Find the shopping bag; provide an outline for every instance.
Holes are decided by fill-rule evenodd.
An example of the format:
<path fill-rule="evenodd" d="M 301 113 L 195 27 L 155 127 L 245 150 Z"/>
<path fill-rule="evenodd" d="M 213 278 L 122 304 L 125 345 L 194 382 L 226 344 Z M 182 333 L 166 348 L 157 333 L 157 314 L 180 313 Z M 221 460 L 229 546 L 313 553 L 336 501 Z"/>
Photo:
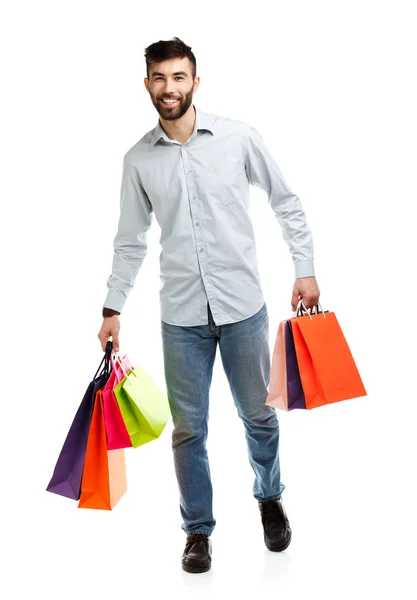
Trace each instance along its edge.
<path fill-rule="evenodd" d="M 291 319 L 291 323 L 299 371 L 305 398 L 306 408 L 309 409 L 336 402 L 368 395 L 367 394 L 361 378 L 347 342 L 334 312 L 326 311 L 319 313 L 313 313 L 297 317 Z"/>
<path fill-rule="evenodd" d="M 114 369 L 115 360 L 118 361 L 124 374 L 123 378 L 113 390 L 133 446 L 135 448 L 154 440 L 160 436 L 171 415 L 168 399 L 142 367 L 138 364 L 130 369 L 124 365 L 120 356 L 116 355 L 111 358 Z"/>
<path fill-rule="evenodd" d="M 125 456 L 124 449 L 108 450 L 107 446 L 103 406 L 103 390 L 97 390 L 88 438 L 84 467 L 81 485 L 81 493 L 78 507 L 95 509 L 112 510 L 117 503 L 127 490 Z"/>
<path fill-rule="evenodd" d="M 109 376 L 111 348 L 108 344 L 106 351 L 93 379 L 89 384 L 69 430 L 55 466 L 51 480 L 45 490 L 75 500 L 79 500 L 81 491 L 81 482 L 84 464 L 88 436 L 96 392 L 104 386 Z M 104 363 L 102 371 L 97 375 Z"/>
<path fill-rule="evenodd" d="M 113 369 L 103 391 L 103 405 L 105 428 L 107 440 L 107 446 L 108 450 L 114 450 L 124 448 L 133 447 L 117 401 L 113 391 L 117 384 L 124 378 L 124 374 L 117 362 L 112 365 Z M 129 360 L 126 355 L 122 359 L 129 370 L 131 365 Z"/>
<path fill-rule="evenodd" d="M 300 377 L 291 324 L 291 320 L 287 320 L 285 323 L 285 355 L 287 382 L 288 404 L 288 410 L 297 409 L 306 409 L 305 398 Z"/>
<path fill-rule="evenodd" d="M 277 335 L 275 341 L 271 364 L 270 379 L 267 398 L 265 404 L 288 411 L 287 377 L 286 366 L 286 347 L 285 343 L 286 329 L 286 320 L 279 323 Z"/>

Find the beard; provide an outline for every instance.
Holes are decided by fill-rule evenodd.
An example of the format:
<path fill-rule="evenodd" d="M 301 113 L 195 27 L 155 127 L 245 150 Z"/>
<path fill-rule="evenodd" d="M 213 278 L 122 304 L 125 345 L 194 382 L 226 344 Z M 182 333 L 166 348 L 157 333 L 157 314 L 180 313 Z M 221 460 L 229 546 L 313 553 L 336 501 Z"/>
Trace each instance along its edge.
<path fill-rule="evenodd" d="M 159 114 L 162 118 L 168 121 L 175 120 L 181 118 L 187 111 L 190 107 L 192 103 L 193 95 L 193 85 L 188 93 L 183 97 L 177 95 L 173 95 L 172 98 L 178 99 L 178 103 L 173 107 L 165 106 L 161 104 L 161 98 L 170 98 L 170 96 L 168 95 L 160 97 L 157 99 L 150 93 L 152 102 Z"/>

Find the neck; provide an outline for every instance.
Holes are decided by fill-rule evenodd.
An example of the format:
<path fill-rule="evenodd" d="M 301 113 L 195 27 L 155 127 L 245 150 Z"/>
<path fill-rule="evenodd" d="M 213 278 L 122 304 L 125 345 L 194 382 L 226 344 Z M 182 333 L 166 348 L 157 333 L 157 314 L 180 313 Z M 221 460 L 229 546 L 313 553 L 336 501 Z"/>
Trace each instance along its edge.
<path fill-rule="evenodd" d="M 180 142 L 181 143 L 185 143 L 190 137 L 194 129 L 196 117 L 196 113 L 193 103 L 181 118 L 173 120 L 166 120 L 160 117 L 160 122 L 161 126 L 169 138 Z"/>

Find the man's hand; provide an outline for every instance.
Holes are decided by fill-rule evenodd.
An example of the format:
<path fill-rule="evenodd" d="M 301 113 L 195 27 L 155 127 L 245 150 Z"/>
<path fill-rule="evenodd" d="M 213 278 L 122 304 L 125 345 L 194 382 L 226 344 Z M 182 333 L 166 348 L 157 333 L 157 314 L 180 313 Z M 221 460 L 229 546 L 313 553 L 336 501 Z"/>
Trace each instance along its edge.
<path fill-rule="evenodd" d="M 299 300 L 302 299 L 304 304 L 307 309 L 312 308 L 317 305 L 319 299 L 320 293 L 316 280 L 314 276 L 297 278 L 294 284 L 291 303 L 292 311 L 296 311 Z"/>
<path fill-rule="evenodd" d="M 101 343 L 102 348 L 105 353 L 107 342 L 111 335 L 112 339 L 112 350 L 117 353 L 119 349 L 119 342 L 120 322 L 119 315 L 115 315 L 110 317 L 105 317 L 99 333 L 98 332 L 98 337 Z"/>

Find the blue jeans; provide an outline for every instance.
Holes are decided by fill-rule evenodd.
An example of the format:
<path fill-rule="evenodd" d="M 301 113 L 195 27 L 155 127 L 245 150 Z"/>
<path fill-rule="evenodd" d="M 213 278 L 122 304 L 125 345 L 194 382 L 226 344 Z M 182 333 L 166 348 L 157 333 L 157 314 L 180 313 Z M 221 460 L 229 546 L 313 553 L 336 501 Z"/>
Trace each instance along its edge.
<path fill-rule="evenodd" d="M 172 433 L 172 444 L 174 463 L 180 494 L 180 511 L 183 521 L 181 528 L 186 532 L 211 534 L 216 524 L 212 511 L 212 486 L 206 444 L 208 427 L 209 392 L 217 346 L 219 343 L 222 362 L 238 414 L 244 424 L 249 460 L 255 475 L 253 494 L 258 501 L 276 499 L 280 497 L 286 486 L 280 482 L 279 445 L 279 426 L 275 408 L 265 405 L 270 377 L 269 322 L 266 303 L 256 314 L 239 322 L 216 326 L 208 304 L 208 325 L 196 326 L 176 326 L 161 321 L 165 376 L 169 402 L 174 426 Z"/>

